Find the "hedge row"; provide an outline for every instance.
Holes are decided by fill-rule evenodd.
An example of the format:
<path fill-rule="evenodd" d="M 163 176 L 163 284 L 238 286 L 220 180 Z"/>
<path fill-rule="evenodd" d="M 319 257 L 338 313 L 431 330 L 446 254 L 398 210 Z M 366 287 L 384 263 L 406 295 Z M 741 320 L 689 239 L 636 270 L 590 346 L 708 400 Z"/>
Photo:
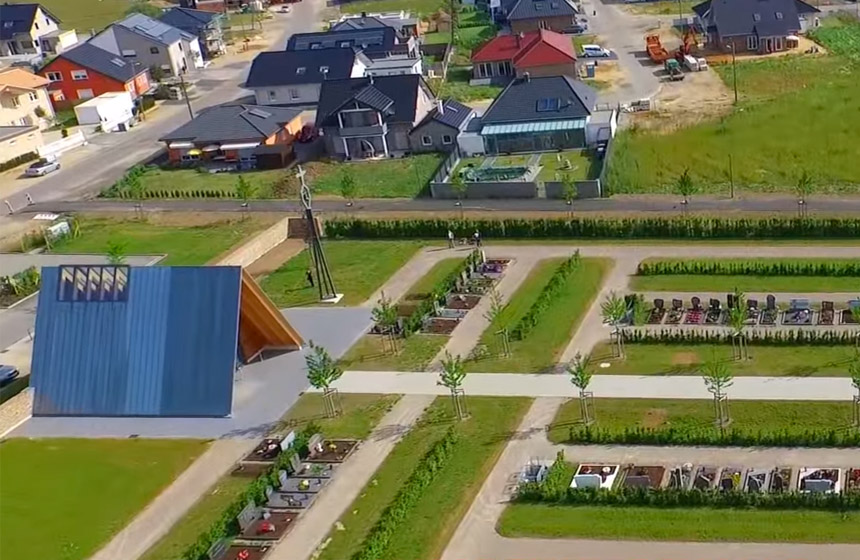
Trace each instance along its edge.
<path fill-rule="evenodd" d="M 449 228 L 459 237 L 469 236 L 476 230 L 480 231 L 484 239 L 503 238 L 533 238 L 537 239 L 558 238 L 665 238 L 691 240 L 700 239 L 743 239 L 860 238 L 860 218 L 829 219 L 809 218 L 765 218 L 759 219 L 683 217 L 673 218 L 654 218 L 612 219 L 608 218 L 558 219 L 447 220 L 441 219 L 369 220 L 355 218 L 333 219 L 326 222 L 325 229 L 328 236 L 336 238 L 431 238 L 446 239 Z"/>
<path fill-rule="evenodd" d="M 780 261 L 776 262 L 764 260 L 752 261 L 677 260 L 664 260 L 640 263 L 636 273 L 641 276 L 666 275 L 747 275 L 770 276 L 813 276 L 836 277 L 860 277 L 860 259 L 855 261 L 831 262 L 797 261 Z"/>
<path fill-rule="evenodd" d="M 523 340 L 540 321 L 543 314 L 552 306 L 554 301 L 563 291 L 568 277 L 582 265 L 578 249 L 573 255 L 559 266 L 525 315 L 520 318 L 511 330 L 511 339 L 516 340 Z"/>
<path fill-rule="evenodd" d="M 824 448 L 851 447 L 860 446 L 860 430 L 836 429 L 806 430 L 802 431 L 785 429 L 778 431 L 750 431 L 735 429 L 723 430 L 688 427 L 672 427 L 665 429 L 655 429 L 640 427 L 628 427 L 623 429 L 609 429 L 597 427 L 572 427 L 569 431 L 567 443 L 584 444 L 627 444 L 650 445 L 690 446 L 701 445 L 711 446 L 766 447 L 801 447 Z"/>
<path fill-rule="evenodd" d="M 419 500 L 424 497 L 426 490 L 453 456 L 459 436 L 452 427 L 442 439 L 435 443 L 414 470 L 366 537 L 361 546 L 352 557 L 352 560 L 375 560 L 384 556 L 394 534 L 409 528 L 402 525 Z"/>
<path fill-rule="evenodd" d="M 239 496 L 223 511 L 221 516 L 205 531 L 201 533 L 197 540 L 184 551 L 182 556 L 183 560 L 208 560 L 208 552 L 212 545 L 221 539 L 235 535 L 239 533 L 239 528 L 237 516 L 247 505 L 251 501 L 258 505 L 266 503 L 266 488 L 270 486 L 275 487 L 279 485 L 278 474 L 280 470 L 290 470 L 289 466 L 292 455 L 297 453 L 302 454 L 306 449 L 311 436 L 319 431 L 319 427 L 311 424 L 298 434 L 291 448 L 287 451 L 280 454 L 270 469 L 251 482 L 246 490 Z"/>
<path fill-rule="evenodd" d="M 405 336 L 409 336 L 422 328 L 425 317 L 426 317 L 434 312 L 436 303 L 444 306 L 448 294 L 454 289 L 457 282 L 461 277 L 464 272 L 468 270 L 470 266 L 475 265 L 480 261 L 481 256 L 479 250 L 474 250 L 461 264 L 458 268 L 453 271 L 447 276 L 436 284 L 429 293 L 429 297 L 425 298 L 409 317 L 404 320 L 403 327 Z"/>
<path fill-rule="evenodd" d="M 0 173 L 14 168 L 18 166 L 35 160 L 39 158 L 38 153 L 34 152 L 28 152 L 18 156 L 9 160 L 0 163 Z"/>
<path fill-rule="evenodd" d="M 744 334 L 744 341 L 752 345 L 765 346 L 796 346 L 800 345 L 815 346 L 826 346 L 849 345 L 855 344 L 860 331 L 824 331 L 795 329 L 795 330 L 751 331 Z M 641 329 L 627 329 L 623 331 L 624 341 L 634 344 L 640 343 L 647 344 L 731 344 L 734 338 L 731 332 L 710 330 L 700 330 L 662 329 L 658 331 Z"/>
<path fill-rule="evenodd" d="M 220 199 L 224 198 L 231 199 L 237 198 L 235 192 L 229 191 L 205 189 L 207 190 L 182 190 L 162 189 L 154 190 L 148 189 L 143 192 L 143 198 L 148 199 L 186 199 L 190 198 L 195 199 L 215 198 Z M 111 194 L 103 193 L 103 197 L 126 199 L 133 198 L 128 191 L 119 191 L 117 194 Z"/>

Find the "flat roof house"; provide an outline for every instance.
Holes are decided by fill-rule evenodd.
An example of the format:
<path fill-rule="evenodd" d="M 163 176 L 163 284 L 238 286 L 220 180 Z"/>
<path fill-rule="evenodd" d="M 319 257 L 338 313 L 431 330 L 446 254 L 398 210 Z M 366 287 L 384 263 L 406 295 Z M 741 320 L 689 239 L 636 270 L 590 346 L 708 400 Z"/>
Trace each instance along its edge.
<path fill-rule="evenodd" d="M 576 56 L 572 42 L 568 36 L 544 29 L 509 35 L 500 35 L 488 41 L 473 52 L 471 59 L 473 67 L 471 84 L 506 83 L 514 77 L 522 77 L 526 71 L 533 77 L 564 75 L 576 77 Z"/>
<path fill-rule="evenodd" d="M 26 125 L 4 126 L 0 125 L 0 164 L 6 163 L 26 154 L 35 153 L 43 144 L 43 140 L 39 128 L 34 125 Z"/>
<path fill-rule="evenodd" d="M 507 9 L 507 17 L 513 33 L 533 31 L 544 29 L 561 32 L 577 23 L 578 10 L 570 0 L 514 0 Z"/>
<path fill-rule="evenodd" d="M 796 44 L 796 35 L 806 30 L 815 19 L 814 15 L 820 12 L 820 10 L 800 0 L 711 0 L 694 6 L 693 10 L 702 29 L 706 31 L 707 43 L 713 47 L 722 51 L 727 51 L 733 48 L 738 53 L 750 51 L 762 54 L 787 50 L 791 44 Z"/>
<path fill-rule="evenodd" d="M 528 75 L 511 82 L 493 102 L 482 117 L 481 133 L 487 154 L 559 150 L 585 147 L 587 126 L 595 106 L 596 92 L 580 81 L 567 76 L 539 77 L 532 78 Z"/>

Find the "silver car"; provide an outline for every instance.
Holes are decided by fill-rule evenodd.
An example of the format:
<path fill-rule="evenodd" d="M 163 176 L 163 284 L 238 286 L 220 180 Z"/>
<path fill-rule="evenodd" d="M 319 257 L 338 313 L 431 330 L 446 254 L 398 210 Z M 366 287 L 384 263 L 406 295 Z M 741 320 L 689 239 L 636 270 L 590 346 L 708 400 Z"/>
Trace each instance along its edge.
<path fill-rule="evenodd" d="M 59 162 L 55 160 L 50 160 L 45 158 L 41 158 L 29 166 L 26 170 L 25 174 L 30 177 L 35 177 L 42 176 L 58 170 L 62 167 Z"/>

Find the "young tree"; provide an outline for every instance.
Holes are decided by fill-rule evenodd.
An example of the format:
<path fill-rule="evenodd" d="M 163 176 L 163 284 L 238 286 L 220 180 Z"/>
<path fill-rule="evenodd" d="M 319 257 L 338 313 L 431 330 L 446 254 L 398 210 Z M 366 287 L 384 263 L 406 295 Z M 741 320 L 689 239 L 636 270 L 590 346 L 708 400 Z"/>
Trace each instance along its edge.
<path fill-rule="evenodd" d="M 126 263 L 126 250 L 127 244 L 123 242 L 119 242 L 114 240 L 108 240 L 106 253 L 107 259 L 109 264 L 116 266 L 122 265 Z"/>
<path fill-rule="evenodd" d="M 128 174 L 125 180 L 125 186 L 131 199 L 135 201 L 135 214 L 138 219 L 141 219 L 143 215 L 143 201 L 146 190 L 138 174 Z"/>
<path fill-rule="evenodd" d="M 452 189 L 455 193 L 458 201 L 457 204 L 460 209 L 460 219 L 464 219 L 463 198 L 466 196 L 468 188 L 461 174 L 459 173 L 455 173 L 451 178 L 450 183 Z"/>
<path fill-rule="evenodd" d="M 438 384 L 449 389 L 451 395 L 453 407 L 458 419 L 462 420 L 467 417 L 467 413 L 464 400 L 465 394 L 462 389 L 462 385 L 466 377 L 465 367 L 460 356 L 452 356 L 446 350 L 445 357 L 441 362 L 442 369 L 440 373 L 440 377 Z"/>
<path fill-rule="evenodd" d="M 748 349 L 745 340 L 745 332 L 748 312 L 745 294 L 739 290 L 735 290 L 734 296 L 735 302 L 735 307 L 729 309 L 728 323 L 732 331 L 732 342 L 733 356 L 735 359 L 742 360 L 748 358 Z"/>
<path fill-rule="evenodd" d="M 682 204 L 684 212 L 686 213 L 689 205 L 689 199 L 696 191 L 696 187 L 689 173 L 689 169 L 685 169 L 683 173 L 678 177 L 675 183 L 675 189 L 677 193 L 683 197 Z"/>
<path fill-rule="evenodd" d="M 799 176 L 795 185 L 795 192 L 797 197 L 798 213 L 798 217 L 803 218 L 807 215 L 808 198 L 814 191 L 815 187 L 811 176 L 810 176 L 805 169 Z"/>
<path fill-rule="evenodd" d="M 355 180 L 352 174 L 349 170 L 345 170 L 341 177 L 340 186 L 340 192 L 342 197 L 347 200 L 347 206 L 353 206 L 356 190 L 356 185 Z"/>
<path fill-rule="evenodd" d="M 336 400 L 337 390 L 331 388 L 331 384 L 342 376 L 343 371 L 324 348 L 316 345 L 310 340 L 309 345 L 310 351 L 305 357 L 308 380 L 312 387 L 323 391 L 324 405 L 324 412 L 327 417 L 336 417 L 340 412 Z"/>
<path fill-rule="evenodd" d="M 372 317 L 375 323 L 379 326 L 383 333 L 383 336 L 387 338 L 393 353 L 397 353 L 396 328 L 398 316 L 396 307 L 389 298 L 386 298 L 384 291 L 372 311 Z M 385 346 L 383 343 L 383 351 L 385 351 Z"/>
<path fill-rule="evenodd" d="M 729 414 L 728 401 L 725 390 L 733 384 L 733 376 L 724 362 L 720 362 L 715 356 L 702 365 L 701 371 L 707 390 L 714 395 L 714 406 L 715 422 L 721 429 L 727 427 L 731 421 Z"/>
<path fill-rule="evenodd" d="M 564 174 L 561 179 L 562 187 L 562 195 L 568 208 L 568 219 L 572 219 L 573 201 L 578 197 L 578 193 L 575 180 L 571 174 Z"/>
<path fill-rule="evenodd" d="M 254 195 L 254 185 L 247 180 L 244 175 L 239 175 L 235 188 L 235 196 L 242 201 L 243 219 L 245 218 L 247 213 L 249 200 Z"/>
<path fill-rule="evenodd" d="M 488 310 L 484 313 L 484 317 L 492 324 L 498 320 L 505 306 L 500 292 L 494 286 L 490 288 L 489 296 L 490 306 Z M 510 355 L 508 330 L 506 325 L 500 325 L 501 328 L 495 334 L 500 337 L 502 344 L 502 355 L 506 357 Z"/>
<path fill-rule="evenodd" d="M 854 398 L 854 423 L 856 427 L 860 428 L 860 351 L 855 351 L 851 361 L 848 366 L 848 372 L 851 378 L 853 387 L 857 390 L 857 394 Z"/>
<path fill-rule="evenodd" d="M 590 404 L 590 395 L 586 390 L 589 385 L 593 375 L 587 366 L 587 359 L 582 356 L 578 351 L 571 362 L 566 365 L 566 371 L 570 376 L 570 380 L 573 385 L 579 389 L 581 416 L 585 425 L 590 425 L 595 419 L 591 411 L 593 407 Z"/>
<path fill-rule="evenodd" d="M 612 291 L 601 304 L 601 313 L 604 321 L 613 327 L 612 335 L 616 340 L 616 350 L 615 357 L 624 358 L 624 348 L 623 333 L 620 326 L 627 313 L 627 305 L 623 297 L 619 296 L 616 292 Z"/>

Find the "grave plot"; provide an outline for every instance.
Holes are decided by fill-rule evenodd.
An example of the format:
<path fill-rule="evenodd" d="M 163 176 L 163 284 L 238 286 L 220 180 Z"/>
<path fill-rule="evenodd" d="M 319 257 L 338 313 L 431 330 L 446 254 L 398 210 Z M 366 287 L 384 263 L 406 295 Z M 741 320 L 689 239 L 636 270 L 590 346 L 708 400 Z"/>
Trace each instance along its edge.
<path fill-rule="evenodd" d="M 697 467 L 695 476 L 692 485 L 694 489 L 701 490 L 708 490 L 712 489 L 716 486 L 719 476 L 720 471 L 719 467 L 701 465 Z"/>
<path fill-rule="evenodd" d="M 212 546 L 208 554 L 208 558 L 215 560 L 261 560 L 266 557 L 273 545 L 264 543 L 252 544 L 227 544 L 226 541 Z"/>
<path fill-rule="evenodd" d="M 648 488 L 655 489 L 663 487 L 663 484 L 666 473 L 666 468 L 662 466 L 646 466 L 635 465 L 629 466 L 625 469 L 622 485 L 626 488 Z"/>
<path fill-rule="evenodd" d="M 770 485 L 770 479 L 772 475 L 772 470 L 751 468 L 746 471 L 743 488 L 745 492 L 762 493 L 769 491 Z"/>
<path fill-rule="evenodd" d="M 768 488 L 768 492 L 778 493 L 790 491 L 793 471 L 790 467 L 775 467 L 771 472 Z"/>
<path fill-rule="evenodd" d="M 789 303 L 789 308 L 783 313 L 782 324 L 788 326 L 812 326 L 814 323 L 815 312 L 810 306 L 809 299 L 792 299 Z"/>
<path fill-rule="evenodd" d="M 729 466 L 722 469 L 719 477 L 718 488 L 722 491 L 740 491 L 742 487 L 743 477 L 743 467 Z"/>
<path fill-rule="evenodd" d="M 545 479 L 553 462 L 550 460 L 530 460 L 523 468 L 518 475 L 517 479 L 519 483 L 536 483 L 543 482 Z"/>
<path fill-rule="evenodd" d="M 693 465 L 690 463 L 684 463 L 686 464 L 673 466 L 670 471 L 666 486 L 671 489 L 684 490 L 688 490 L 692 487 L 693 481 Z"/>
<path fill-rule="evenodd" d="M 322 434 L 315 434 L 310 440 L 308 445 L 309 455 L 304 461 L 308 463 L 321 463 L 325 464 L 336 463 L 342 463 L 354 450 L 358 445 L 358 441 L 350 439 L 323 439 Z"/>
<path fill-rule="evenodd" d="M 290 530 L 299 513 L 290 511 L 276 511 L 254 505 L 250 502 L 237 516 L 240 528 L 238 539 L 250 541 L 278 541 Z"/>
<path fill-rule="evenodd" d="M 860 492 L 860 468 L 849 468 L 845 470 L 845 492 L 856 493 Z"/>
<path fill-rule="evenodd" d="M 800 469 L 798 477 L 798 489 L 800 492 L 823 493 L 839 493 L 841 490 L 841 470 L 837 468 L 804 467 Z"/>
<path fill-rule="evenodd" d="M 570 488 L 595 488 L 612 489 L 620 470 L 620 465 L 604 464 L 580 464 L 570 484 Z"/>

